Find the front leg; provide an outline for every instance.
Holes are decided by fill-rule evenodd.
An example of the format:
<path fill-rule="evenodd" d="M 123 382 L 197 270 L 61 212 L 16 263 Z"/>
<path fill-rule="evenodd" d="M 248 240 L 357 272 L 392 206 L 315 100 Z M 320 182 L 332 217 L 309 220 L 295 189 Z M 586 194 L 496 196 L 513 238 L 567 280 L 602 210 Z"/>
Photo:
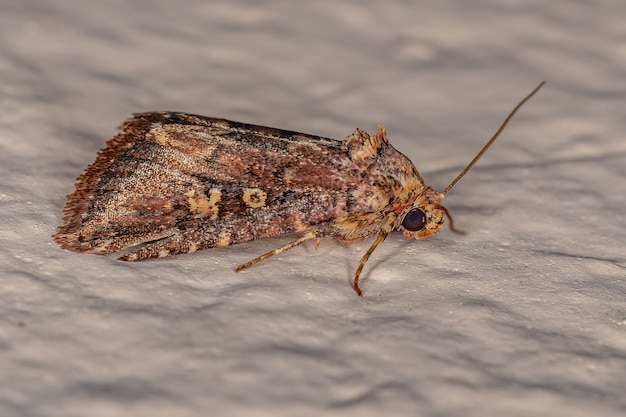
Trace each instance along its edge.
<path fill-rule="evenodd" d="M 386 217 L 384 222 L 378 233 L 377 237 L 368 250 L 364 255 L 361 260 L 355 274 L 353 281 L 353 288 L 357 295 L 363 297 L 362 292 L 359 286 L 359 278 L 363 268 L 365 264 L 369 259 L 371 255 L 377 246 L 385 240 L 388 235 L 392 232 L 397 216 L 392 213 Z"/>

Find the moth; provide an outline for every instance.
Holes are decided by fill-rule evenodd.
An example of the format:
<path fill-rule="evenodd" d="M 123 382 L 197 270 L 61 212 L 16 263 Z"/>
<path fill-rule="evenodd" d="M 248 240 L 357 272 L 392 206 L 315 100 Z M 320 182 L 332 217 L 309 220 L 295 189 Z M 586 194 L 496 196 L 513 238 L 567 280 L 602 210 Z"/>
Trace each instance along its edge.
<path fill-rule="evenodd" d="M 441 229 L 446 216 L 453 223 L 449 212 L 441 203 L 442 199 L 471 168 L 496 139 L 519 108 L 543 86 L 543 81 L 514 108 L 493 136 L 462 172 L 441 193 L 427 186 L 412 162 L 390 144 L 382 125 L 374 136 L 358 129 L 342 141 L 290 131 L 177 112 L 153 112 L 136 114 L 124 123 L 119 134 L 109 140 L 93 162 L 78 179 L 64 209 L 63 222 L 54 238 L 61 248 L 80 253 L 106 254 L 130 249 L 120 260 L 135 261 L 163 257 L 291 233 L 301 233 L 295 240 L 237 267 L 238 271 L 292 248 L 308 240 L 315 239 L 317 248 L 323 237 L 334 237 L 343 242 L 354 242 L 372 236 L 376 237 L 360 261 L 351 284 L 360 297 L 359 278 L 364 266 L 377 246 L 394 230 L 402 232 L 407 239 L 425 240 Z"/>

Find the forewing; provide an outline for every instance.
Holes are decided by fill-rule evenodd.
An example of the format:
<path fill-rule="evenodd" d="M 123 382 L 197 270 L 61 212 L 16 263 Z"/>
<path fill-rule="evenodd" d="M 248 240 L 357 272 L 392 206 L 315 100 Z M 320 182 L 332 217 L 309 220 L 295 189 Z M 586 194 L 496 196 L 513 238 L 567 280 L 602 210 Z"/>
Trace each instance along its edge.
<path fill-rule="evenodd" d="M 105 253 L 118 251 L 138 244 L 149 243 L 147 247 L 125 257 L 132 260 L 192 251 L 302 230 L 352 216 L 363 210 L 360 196 L 374 186 L 367 184 L 360 172 L 354 168 L 340 141 L 293 132 L 180 113 L 146 113 L 137 115 L 125 123 L 122 132 L 110 140 L 91 166 L 78 179 L 75 192 L 68 196 L 63 222 L 55 239 L 63 248 L 78 252 Z"/>

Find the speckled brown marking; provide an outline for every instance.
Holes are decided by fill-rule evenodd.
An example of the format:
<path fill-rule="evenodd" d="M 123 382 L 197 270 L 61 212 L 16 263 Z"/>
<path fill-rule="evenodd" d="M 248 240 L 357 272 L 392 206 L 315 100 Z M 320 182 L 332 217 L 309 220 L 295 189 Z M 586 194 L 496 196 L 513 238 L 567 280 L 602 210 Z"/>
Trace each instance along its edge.
<path fill-rule="evenodd" d="M 392 147 L 382 125 L 373 137 L 359 129 L 341 141 L 295 132 L 182 113 L 162 112 L 136 114 L 123 125 L 122 132 L 110 139 L 93 162 L 77 180 L 75 191 L 69 195 L 64 211 L 63 222 L 54 238 L 61 247 L 70 251 L 103 254 L 133 248 L 120 259 L 128 261 L 162 257 L 294 232 L 303 232 L 296 240 L 239 266 L 238 271 L 314 238 L 317 245 L 322 237 L 331 236 L 345 242 L 354 242 L 370 236 L 377 236 L 361 260 L 354 277 L 353 288 L 360 295 L 359 276 L 370 255 L 392 230 L 399 230 L 409 239 L 426 239 L 441 229 L 447 210 L 440 204 L 443 197 L 470 168 L 493 142 L 516 111 L 541 87 L 543 83 L 515 107 L 497 132 L 462 173 L 441 193 L 427 186 L 409 159 Z"/>

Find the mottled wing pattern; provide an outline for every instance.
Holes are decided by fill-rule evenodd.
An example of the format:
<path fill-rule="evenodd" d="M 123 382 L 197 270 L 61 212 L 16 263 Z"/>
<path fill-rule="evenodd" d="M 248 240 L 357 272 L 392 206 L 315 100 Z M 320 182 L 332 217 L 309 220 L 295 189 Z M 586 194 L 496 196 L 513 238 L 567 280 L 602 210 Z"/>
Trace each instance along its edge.
<path fill-rule="evenodd" d="M 78 179 L 75 192 L 68 196 L 63 222 L 55 239 L 63 248 L 78 252 L 108 253 L 147 243 L 137 251 L 124 256 L 124 260 L 136 260 L 188 252 L 318 227 L 379 209 L 389 201 L 376 202 L 363 197 L 368 194 L 376 196 L 386 192 L 377 184 L 370 184 L 361 170 L 352 161 L 340 141 L 288 131 L 181 113 L 156 112 L 136 115 L 125 123 L 120 134 L 112 138 L 98 154 L 96 160 Z"/>

